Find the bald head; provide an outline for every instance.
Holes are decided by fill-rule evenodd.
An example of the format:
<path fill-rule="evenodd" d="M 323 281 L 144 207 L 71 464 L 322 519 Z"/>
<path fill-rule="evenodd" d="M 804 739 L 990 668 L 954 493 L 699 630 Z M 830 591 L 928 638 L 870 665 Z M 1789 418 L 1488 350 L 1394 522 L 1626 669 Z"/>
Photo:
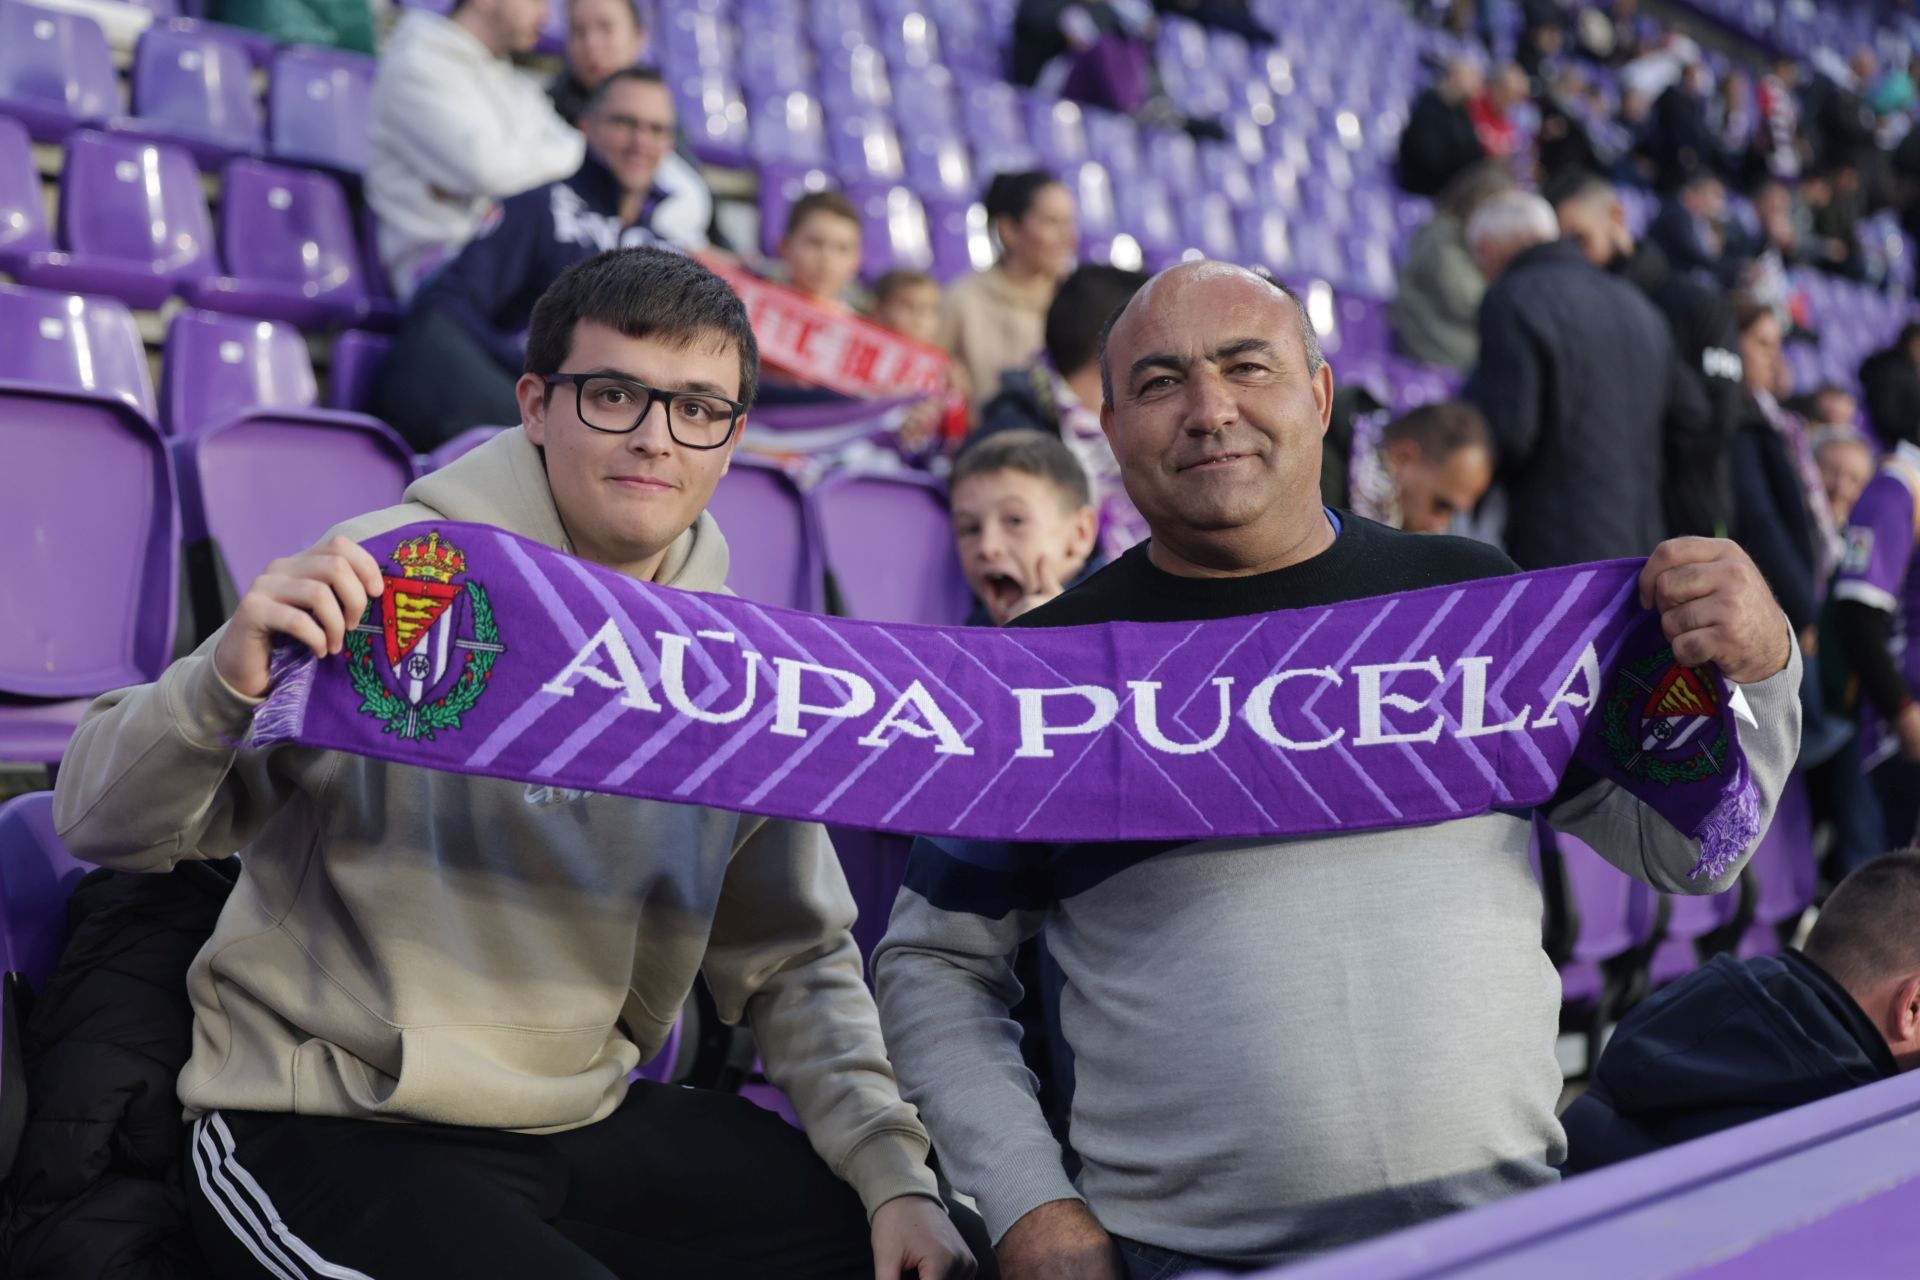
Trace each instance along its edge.
<path fill-rule="evenodd" d="M 1308 375 L 1316 375 L 1325 362 L 1319 338 L 1303 300 L 1289 287 L 1271 278 L 1234 264 L 1210 260 L 1179 264 L 1152 277 L 1126 305 L 1112 313 L 1100 332 L 1099 359 L 1104 403 L 1114 403 L 1114 381 L 1108 351 L 1112 334 L 1134 313 L 1151 309 L 1156 290 L 1166 295 L 1164 305 L 1180 306 L 1194 290 L 1235 290 L 1236 284 L 1250 290 L 1264 301 L 1278 295 L 1290 301 Z"/>

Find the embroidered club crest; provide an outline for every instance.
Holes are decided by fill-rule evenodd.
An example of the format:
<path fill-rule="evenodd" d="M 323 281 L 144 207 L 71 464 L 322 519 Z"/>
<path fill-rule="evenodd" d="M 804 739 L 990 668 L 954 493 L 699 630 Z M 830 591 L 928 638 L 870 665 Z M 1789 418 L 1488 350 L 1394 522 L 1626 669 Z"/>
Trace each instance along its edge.
<path fill-rule="evenodd" d="M 1666 786 L 1700 781 L 1722 773 L 1729 747 L 1717 688 L 1710 676 L 1675 661 L 1669 648 L 1647 658 L 1622 668 L 1602 714 L 1599 732 L 1618 766 L 1627 773 Z"/>
<path fill-rule="evenodd" d="M 384 575 L 385 590 L 346 639 L 349 678 L 361 701 L 358 711 L 383 722 L 386 731 L 406 740 L 433 740 L 439 732 L 456 730 L 485 691 L 495 661 L 505 651 L 487 593 L 480 584 L 465 577 L 465 554 L 435 531 L 400 542 L 388 558 L 400 569 L 400 576 Z"/>

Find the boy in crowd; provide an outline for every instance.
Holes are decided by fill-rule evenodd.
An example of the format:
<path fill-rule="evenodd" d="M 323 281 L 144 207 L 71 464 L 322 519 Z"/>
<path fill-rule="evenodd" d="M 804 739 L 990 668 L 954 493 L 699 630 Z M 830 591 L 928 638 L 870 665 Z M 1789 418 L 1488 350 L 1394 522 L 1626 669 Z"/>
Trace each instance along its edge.
<path fill-rule="evenodd" d="M 1816 430 L 1810 441 L 1822 479 L 1822 483 L 1837 524 L 1844 527 L 1858 498 L 1874 475 L 1876 458 L 1873 446 L 1857 428 L 1850 426 L 1830 426 Z"/>
<path fill-rule="evenodd" d="M 907 268 L 896 268 L 885 273 L 874 286 L 871 319 L 877 324 L 920 342 L 934 344 L 938 335 L 941 289 L 937 280 L 925 272 Z"/>
<path fill-rule="evenodd" d="M 1878 857 L 1843 880 L 1822 909 L 1802 952 L 1740 960 L 1726 953 L 1645 1001 L 1623 1019 L 1599 1059 L 1591 1087 L 1562 1117 L 1568 1140 L 1567 1172 L 1588 1171 L 1886 1079 L 1920 1065 L 1920 943 L 1912 924 L 1920 912 L 1920 850 L 1908 849 Z"/>
<path fill-rule="evenodd" d="M 862 251 L 862 227 L 859 212 L 850 199 L 839 191 L 820 191 L 801 197 L 791 208 L 779 252 L 789 286 L 821 305 L 840 310 L 849 309 L 844 296 L 859 274 Z"/>
<path fill-rule="evenodd" d="M 1086 475 L 1065 444 L 1044 432 L 1024 429 L 994 433 L 968 446 L 956 459 L 950 482 L 950 502 L 957 549 L 967 580 L 979 604 L 971 623 L 1000 626 L 1059 595 L 1095 568 L 1097 522 Z"/>
<path fill-rule="evenodd" d="M 268 659 L 279 640 L 336 657 L 392 582 L 362 543 L 404 565 L 409 549 L 380 534 L 421 521 L 475 522 L 516 533 L 640 581 L 689 590 L 723 591 L 730 557 L 707 504 L 726 469 L 757 383 L 757 348 L 740 299 L 704 266 L 675 253 L 643 247 L 606 253 L 568 270 L 534 309 L 518 396 L 521 424 L 410 487 L 402 504 L 352 520 L 310 551 L 270 563 L 218 633 L 152 683 L 100 698 L 74 737 L 57 780 L 55 822 L 76 856 L 132 872 L 244 852 L 242 874 L 188 977 L 194 1049 L 177 1087 L 194 1125 L 182 1175 L 196 1234 L 214 1276 L 610 1277 L 895 1276 L 964 1280 L 975 1268 L 938 1201 L 925 1132 L 898 1092 L 850 930 L 855 906 L 825 832 L 817 825 L 451 774 L 299 746 L 248 747 L 253 715 L 276 681 Z M 660 1048 L 698 973 L 704 973 L 724 1019 L 750 1021 L 770 1078 L 791 1099 L 806 1134 L 731 1094 L 629 1082 L 630 1071 Z"/>
<path fill-rule="evenodd" d="M 1472 512 L 1490 486 L 1493 473 L 1492 443 L 1486 421 L 1478 410 L 1462 401 L 1421 406 L 1396 419 L 1385 428 L 1378 448 L 1363 453 L 1356 461 L 1350 496 L 1356 513 L 1394 528 L 1417 533 L 1448 533 L 1457 517 Z"/>

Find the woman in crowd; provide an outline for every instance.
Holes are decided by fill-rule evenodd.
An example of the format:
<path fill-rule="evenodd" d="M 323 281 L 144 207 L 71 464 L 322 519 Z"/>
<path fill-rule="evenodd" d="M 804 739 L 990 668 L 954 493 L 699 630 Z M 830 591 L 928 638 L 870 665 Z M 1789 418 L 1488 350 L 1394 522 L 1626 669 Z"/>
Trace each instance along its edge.
<path fill-rule="evenodd" d="M 1002 254 L 993 266 L 957 281 L 946 294 L 938 342 L 951 352 L 976 404 L 998 392 L 1001 373 L 1028 363 L 1042 348 L 1047 313 L 1059 284 L 1074 267 L 1078 249 L 1077 212 L 1072 194 L 1050 174 L 1037 171 L 996 175 L 985 196 L 986 211 Z"/>

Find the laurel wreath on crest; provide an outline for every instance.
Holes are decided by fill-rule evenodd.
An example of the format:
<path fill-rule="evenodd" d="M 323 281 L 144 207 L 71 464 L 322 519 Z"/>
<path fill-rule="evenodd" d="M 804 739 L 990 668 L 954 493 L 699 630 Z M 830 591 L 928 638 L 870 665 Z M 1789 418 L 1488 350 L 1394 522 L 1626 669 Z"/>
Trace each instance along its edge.
<path fill-rule="evenodd" d="M 1599 728 L 1600 737 L 1620 767 L 1663 786 L 1670 786 L 1702 781 L 1721 774 L 1725 753 L 1724 734 L 1717 736 L 1688 759 L 1677 761 L 1662 760 L 1642 753 L 1627 725 L 1628 710 L 1635 700 L 1635 691 L 1623 680 L 1619 680 L 1603 711 Z M 1627 670 L 1644 680 L 1662 673 L 1674 660 L 1670 650 L 1664 650 Z M 1628 769 L 1628 764 L 1638 753 L 1640 762 Z"/>
<path fill-rule="evenodd" d="M 395 733 L 405 740 L 435 740 L 437 732 L 461 729 L 462 716 L 478 702 L 498 653 L 490 650 L 467 650 L 463 673 L 450 691 L 440 699 L 412 708 L 405 699 L 390 691 L 380 677 L 375 664 L 372 633 L 356 630 L 347 636 L 348 671 L 352 687 L 363 699 L 358 710 L 381 721 L 385 733 Z M 475 640 L 485 644 L 499 644 L 500 633 L 487 594 L 478 583 L 469 582 L 464 585 L 472 603 Z M 364 622 L 376 618 L 377 604 L 370 604 Z"/>

